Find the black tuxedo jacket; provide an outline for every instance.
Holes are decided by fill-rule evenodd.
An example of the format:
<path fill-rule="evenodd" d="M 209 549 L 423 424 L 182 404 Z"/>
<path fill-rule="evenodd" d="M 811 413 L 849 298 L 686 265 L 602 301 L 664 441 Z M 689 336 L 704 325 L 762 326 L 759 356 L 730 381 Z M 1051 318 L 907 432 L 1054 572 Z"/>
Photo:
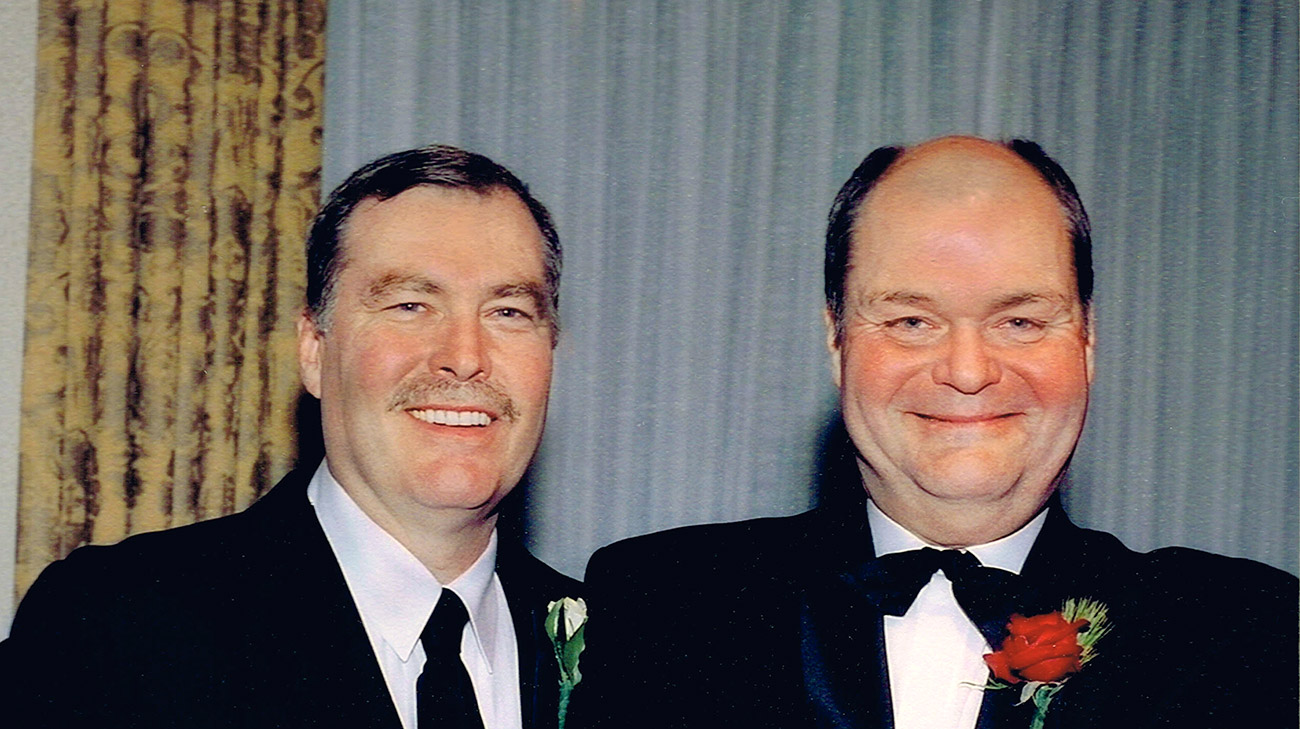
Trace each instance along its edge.
<path fill-rule="evenodd" d="M 0 711 L 0 725 L 18 727 L 332 727 L 400 729 L 401 725 L 345 580 L 305 493 L 311 471 L 294 472 L 243 513 L 176 529 L 137 536 L 110 547 L 84 547 L 46 569 L 30 590 L 16 613 L 10 639 L 0 645 Z M 496 568 L 505 591 L 519 644 L 521 703 L 524 729 L 545 729 L 556 726 L 558 668 L 543 626 L 548 601 L 577 594 L 581 584 L 556 572 L 528 554 L 522 546 L 502 538 Z"/>
<path fill-rule="evenodd" d="M 863 499 L 789 517 L 685 528 L 624 541 L 596 552 L 588 566 L 586 586 L 590 612 L 582 683 L 575 692 L 569 729 L 690 727 L 803 728 L 893 727 L 881 617 L 858 589 L 856 575 L 873 555 Z M 1097 644 L 1098 655 L 1056 695 L 1046 720 L 1050 729 L 1093 727 L 1210 727 L 1297 726 L 1297 579 L 1257 563 L 1177 547 L 1136 554 L 1108 534 L 1075 527 L 1055 502 L 1022 571 L 1029 588 L 1021 611 L 1029 616 L 1057 609 L 1066 597 L 1091 597 L 1107 603 L 1114 629 Z M 1028 727 L 1033 705 L 1013 706 L 1019 691 L 988 691 L 980 718 L 981 727 Z"/>

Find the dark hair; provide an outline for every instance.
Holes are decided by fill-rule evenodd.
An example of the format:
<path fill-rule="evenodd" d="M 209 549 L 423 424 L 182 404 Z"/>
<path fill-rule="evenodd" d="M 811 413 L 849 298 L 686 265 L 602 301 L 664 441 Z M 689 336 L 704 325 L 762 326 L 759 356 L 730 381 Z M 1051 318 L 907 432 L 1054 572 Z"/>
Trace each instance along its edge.
<path fill-rule="evenodd" d="M 838 192 L 829 213 L 826 240 L 824 270 L 824 287 L 827 304 L 836 332 L 836 342 L 842 337 L 844 306 L 844 285 L 847 272 L 852 232 L 858 209 L 863 199 L 905 151 L 903 147 L 885 146 L 876 149 L 866 156 Z"/>
<path fill-rule="evenodd" d="M 547 315 L 554 332 L 558 332 L 558 306 L 562 253 L 558 236 L 547 209 L 532 196 L 526 185 L 507 169 L 484 156 L 447 145 L 432 145 L 386 155 L 363 166 L 332 191 L 314 220 L 306 244 L 307 268 L 307 309 L 318 327 L 326 328 L 335 284 L 347 258 L 341 242 L 348 219 L 364 200 L 387 200 L 415 187 L 430 186 L 473 191 L 484 195 L 499 191 L 512 192 L 526 205 L 545 241 L 544 261 Z"/>
<path fill-rule="evenodd" d="M 827 305 L 835 327 L 837 342 L 843 333 L 844 291 L 853 226 L 863 200 L 906 151 L 904 147 L 886 146 L 874 150 L 861 162 L 838 192 L 829 213 L 824 262 L 824 286 Z M 1016 139 L 1001 144 L 1034 168 L 1053 191 L 1065 214 L 1072 247 L 1078 295 L 1086 315 L 1090 306 L 1094 283 L 1092 259 L 1090 222 L 1076 188 L 1063 168 L 1032 141 Z"/>

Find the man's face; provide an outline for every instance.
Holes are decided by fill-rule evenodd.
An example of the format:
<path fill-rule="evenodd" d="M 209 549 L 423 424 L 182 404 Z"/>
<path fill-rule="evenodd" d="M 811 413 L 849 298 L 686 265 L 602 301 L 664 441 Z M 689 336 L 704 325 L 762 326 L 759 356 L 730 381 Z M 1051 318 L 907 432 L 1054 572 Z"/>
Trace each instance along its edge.
<path fill-rule="evenodd" d="M 321 400 L 323 434 L 330 471 L 360 504 L 401 516 L 417 516 L 433 510 L 468 510 L 483 516 L 519 481 L 541 438 L 552 369 L 552 328 L 544 307 L 543 238 L 524 204 L 508 191 L 489 194 L 424 186 L 413 188 L 385 201 L 365 200 L 349 219 L 342 241 L 342 262 L 324 332 L 306 316 L 299 323 L 300 366 L 305 388 Z"/>
<path fill-rule="evenodd" d="M 1081 433 L 1092 374 L 1092 336 L 1078 298 L 1066 221 L 1057 200 L 1033 170 L 1000 148 L 967 150 L 922 150 L 881 181 L 864 202 L 853 231 L 842 341 L 831 340 L 833 367 L 846 425 L 857 449 L 867 488 L 883 511 L 934 542 L 954 544 L 997 538 L 1026 523 L 1045 501 Z M 940 514 L 996 514 L 991 531 L 963 535 L 964 526 L 931 523 Z"/>

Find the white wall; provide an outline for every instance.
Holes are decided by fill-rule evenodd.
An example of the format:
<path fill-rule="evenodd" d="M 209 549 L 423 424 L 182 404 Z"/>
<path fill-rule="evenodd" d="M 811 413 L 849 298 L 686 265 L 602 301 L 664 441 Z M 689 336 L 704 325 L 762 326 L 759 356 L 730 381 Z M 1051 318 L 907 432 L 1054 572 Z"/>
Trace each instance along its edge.
<path fill-rule="evenodd" d="M 0 4 L 0 637 L 6 636 L 13 611 L 13 590 L 16 547 L 18 459 L 26 272 L 29 221 L 37 10 L 38 0 L 7 0 Z"/>

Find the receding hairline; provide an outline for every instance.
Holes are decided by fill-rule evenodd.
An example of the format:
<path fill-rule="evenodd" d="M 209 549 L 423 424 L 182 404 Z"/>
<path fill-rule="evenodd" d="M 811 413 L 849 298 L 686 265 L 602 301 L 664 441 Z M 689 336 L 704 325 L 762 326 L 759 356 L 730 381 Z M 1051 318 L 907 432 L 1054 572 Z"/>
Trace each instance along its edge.
<path fill-rule="evenodd" d="M 444 197 L 453 197 L 487 199 L 499 197 L 512 199 L 528 214 L 542 241 L 545 246 L 545 236 L 524 199 L 515 191 L 503 184 L 494 184 L 482 187 L 455 186 L 433 183 L 420 183 L 406 188 L 392 195 L 383 195 L 379 193 L 368 195 L 359 200 L 340 225 L 339 241 L 343 242 L 350 231 L 353 221 L 361 214 L 383 204 L 397 199 L 415 191 L 430 191 Z"/>
<path fill-rule="evenodd" d="M 883 201 L 893 207 L 913 208 L 928 205 L 960 205 L 982 200 L 1014 198 L 1018 204 L 1040 204 L 1055 211 L 1063 240 L 1073 257 L 1070 213 L 1050 184 L 1034 166 L 1004 144 L 972 137 L 953 136 L 935 139 L 905 150 L 858 203 L 853 213 L 849 236 L 845 275 L 854 268 L 855 251 L 860 246 L 865 224 L 878 214 L 876 205 Z"/>
<path fill-rule="evenodd" d="M 983 192 L 988 194 L 1003 193 L 1013 184 L 1030 183 L 1030 187 L 1040 190 L 1045 199 L 1053 200 L 1062 217 L 1062 225 L 1068 229 L 1068 216 L 1049 184 L 1037 169 L 1013 150 L 1001 143 L 968 136 L 949 136 L 928 141 L 904 150 L 859 203 L 856 217 L 860 216 L 872 199 L 885 195 L 910 192 L 935 201 L 949 201 L 962 196 Z"/>
<path fill-rule="evenodd" d="M 537 235 L 537 241 L 544 269 L 548 246 L 546 236 L 524 199 L 516 192 L 501 183 L 483 187 L 472 187 L 454 186 L 431 183 L 421 183 L 404 189 L 393 195 L 386 196 L 378 194 L 369 195 L 361 199 L 341 222 L 339 226 L 338 245 L 336 254 L 340 271 L 348 265 L 348 248 L 354 222 L 360 216 L 376 207 L 404 196 L 407 193 L 419 190 L 429 190 L 445 197 L 461 197 L 467 199 L 475 198 L 484 200 L 498 197 L 512 200 L 526 213 Z"/>
<path fill-rule="evenodd" d="M 932 205 L 945 206 L 972 204 L 982 200 L 1010 199 L 1021 205 L 1054 210 L 1057 217 L 1059 237 L 1065 248 L 1066 263 L 1077 290 L 1079 273 L 1074 254 L 1069 211 L 1041 172 L 1007 145 L 972 137 L 943 137 L 906 149 L 859 201 L 853 213 L 844 268 L 845 281 L 856 265 L 864 235 L 873 235 L 866 229 L 871 221 L 879 225 L 900 215 L 900 211 Z M 1088 303 L 1076 290 L 1076 298 L 1087 313 Z M 878 207 L 882 202 L 890 209 L 887 213 Z"/>

